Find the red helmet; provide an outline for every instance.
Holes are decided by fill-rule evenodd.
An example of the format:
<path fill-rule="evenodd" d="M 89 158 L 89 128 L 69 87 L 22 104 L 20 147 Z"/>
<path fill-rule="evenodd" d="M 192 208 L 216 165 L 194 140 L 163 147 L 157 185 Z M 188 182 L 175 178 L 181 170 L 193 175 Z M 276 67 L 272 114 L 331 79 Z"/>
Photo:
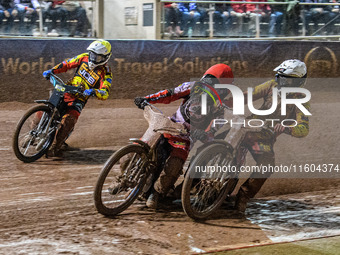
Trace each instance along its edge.
<path fill-rule="evenodd" d="M 222 84 L 231 84 L 234 80 L 234 76 L 232 70 L 228 65 L 224 64 L 218 64 L 211 66 L 204 74 L 201 80 L 204 82 L 206 82 L 212 85 L 213 84 L 221 83 Z M 209 79 L 211 80 L 209 83 Z"/>

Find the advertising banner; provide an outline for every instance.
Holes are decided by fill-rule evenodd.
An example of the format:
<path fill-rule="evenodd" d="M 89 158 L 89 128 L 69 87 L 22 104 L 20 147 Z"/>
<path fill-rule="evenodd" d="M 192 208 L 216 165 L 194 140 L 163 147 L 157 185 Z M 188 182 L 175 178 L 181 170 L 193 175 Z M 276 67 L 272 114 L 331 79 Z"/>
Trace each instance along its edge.
<path fill-rule="evenodd" d="M 161 89 L 174 87 L 193 78 L 202 77 L 203 73 L 211 66 L 218 63 L 228 64 L 232 69 L 236 78 L 273 77 L 273 69 L 284 60 L 294 58 L 302 60 L 307 64 L 309 77 L 338 77 L 340 73 L 338 62 L 340 58 L 340 45 L 336 42 L 308 42 L 298 41 L 294 42 L 262 41 L 165 41 L 111 40 L 113 54 L 109 62 L 114 75 L 112 90 L 110 98 L 131 98 L 143 94 L 147 91 L 153 92 Z M 46 93 L 49 88 L 42 76 L 42 72 L 64 60 L 85 52 L 90 40 L 37 40 L 3 39 L 0 42 L 0 85 L 3 92 L 0 98 L 0 102 L 17 100 L 29 102 Z M 69 72 L 65 79 L 70 78 L 73 73 Z"/>

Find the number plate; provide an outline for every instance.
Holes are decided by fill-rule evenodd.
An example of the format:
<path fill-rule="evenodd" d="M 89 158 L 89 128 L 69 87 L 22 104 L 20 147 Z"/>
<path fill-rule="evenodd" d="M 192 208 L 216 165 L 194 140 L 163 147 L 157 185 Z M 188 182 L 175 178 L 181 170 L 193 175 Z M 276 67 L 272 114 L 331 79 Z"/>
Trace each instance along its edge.
<path fill-rule="evenodd" d="M 55 88 L 59 93 L 60 91 L 63 92 L 65 91 L 65 88 L 59 85 L 56 85 Z"/>

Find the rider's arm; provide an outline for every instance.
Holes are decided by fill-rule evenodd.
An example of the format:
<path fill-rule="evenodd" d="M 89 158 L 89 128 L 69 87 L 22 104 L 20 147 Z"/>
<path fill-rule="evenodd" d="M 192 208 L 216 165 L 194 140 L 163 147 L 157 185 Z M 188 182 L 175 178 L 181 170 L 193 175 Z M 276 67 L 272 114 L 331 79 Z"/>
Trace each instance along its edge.
<path fill-rule="evenodd" d="M 274 80 L 271 80 L 257 86 L 253 89 L 252 98 L 253 96 L 253 101 L 266 97 L 271 91 L 272 89 L 275 85 L 276 84 Z M 229 107 L 233 107 L 233 98 L 228 98 L 224 103 Z M 247 104 L 248 100 L 247 101 L 248 93 L 246 90 L 243 94 L 244 94 L 244 104 Z"/>
<path fill-rule="evenodd" d="M 190 91 L 191 83 L 187 82 L 182 84 L 174 89 L 168 89 L 157 92 L 157 93 L 146 96 L 145 95 L 146 100 L 152 104 L 157 103 L 161 103 L 168 104 L 172 102 L 190 95 Z"/>
<path fill-rule="evenodd" d="M 290 127 L 288 133 L 294 137 L 301 138 L 302 138 L 308 135 L 309 131 L 309 120 L 308 116 L 304 115 L 300 110 L 301 109 L 296 109 L 296 117 L 297 125 L 293 127 Z M 309 110 L 310 108 L 310 102 L 303 104 L 306 109 Z"/>
<path fill-rule="evenodd" d="M 101 80 L 99 89 L 96 89 L 95 92 L 97 98 L 101 100 L 106 100 L 109 96 L 109 92 L 111 87 L 112 79 L 112 73 L 109 67 L 107 66 L 104 67 L 105 71 L 104 78 Z"/>
<path fill-rule="evenodd" d="M 75 57 L 64 61 L 60 63 L 54 67 L 52 68 L 52 72 L 56 74 L 61 73 L 67 72 L 70 69 L 79 67 L 82 62 L 82 60 L 88 56 L 88 55 L 86 52 Z"/>
<path fill-rule="evenodd" d="M 263 98 L 270 94 L 273 88 L 276 84 L 275 80 L 270 80 L 266 82 L 255 87 L 252 94 L 253 100 L 254 101 L 258 100 L 259 99 Z M 247 101 L 247 97 L 248 93 L 246 92 L 244 93 L 245 101 Z"/>

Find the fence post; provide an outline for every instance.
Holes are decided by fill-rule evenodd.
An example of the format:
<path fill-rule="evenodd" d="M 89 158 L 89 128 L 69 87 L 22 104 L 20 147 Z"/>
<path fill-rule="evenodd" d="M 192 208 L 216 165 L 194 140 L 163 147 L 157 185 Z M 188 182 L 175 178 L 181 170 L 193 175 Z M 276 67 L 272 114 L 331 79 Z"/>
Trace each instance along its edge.
<path fill-rule="evenodd" d="M 260 36 L 260 16 L 261 14 L 259 8 L 259 4 L 256 4 L 256 13 L 255 11 L 256 15 L 256 36 L 254 37 L 259 38 Z"/>
<path fill-rule="evenodd" d="M 42 5 L 41 6 L 42 2 L 43 1 L 39 1 L 39 8 L 40 6 L 39 11 L 39 31 L 41 38 L 43 35 L 43 15 L 42 10 L 43 12 Z"/>
<path fill-rule="evenodd" d="M 306 36 L 306 26 L 307 26 L 305 18 L 305 8 L 306 7 L 302 6 L 301 14 L 302 24 L 302 36 Z"/>
<path fill-rule="evenodd" d="M 213 22 L 213 18 L 214 12 L 215 9 L 213 4 L 209 4 L 209 35 L 210 39 L 212 39 L 214 34 Z"/>

